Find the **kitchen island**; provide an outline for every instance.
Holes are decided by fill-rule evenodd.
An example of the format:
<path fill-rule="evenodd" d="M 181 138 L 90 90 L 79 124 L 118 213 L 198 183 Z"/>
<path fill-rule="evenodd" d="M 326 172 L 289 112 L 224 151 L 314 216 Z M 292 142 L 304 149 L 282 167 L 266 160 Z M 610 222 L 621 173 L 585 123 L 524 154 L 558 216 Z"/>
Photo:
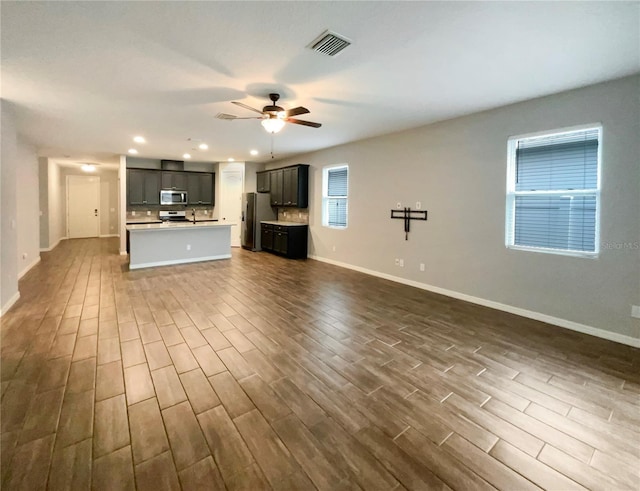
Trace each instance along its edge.
<path fill-rule="evenodd" d="M 179 222 L 140 224 L 128 224 L 126 228 L 129 238 L 129 266 L 130 270 L 151 267 L 231 258 L 231 236 L 230 229 L 236 223 L 204 222 Z"/>

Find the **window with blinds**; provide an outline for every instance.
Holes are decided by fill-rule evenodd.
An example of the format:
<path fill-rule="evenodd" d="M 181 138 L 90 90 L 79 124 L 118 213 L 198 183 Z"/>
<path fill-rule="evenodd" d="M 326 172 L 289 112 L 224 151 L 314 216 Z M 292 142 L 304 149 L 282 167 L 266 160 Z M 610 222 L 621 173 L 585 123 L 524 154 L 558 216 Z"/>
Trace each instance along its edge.
<path fill-rule="evenodd" d="M 347 228 L 348 204 L 348 165 L 336 167 L 323 168 L 323 225 L 328 227 Z"/>
<path fill-rule="evenodd" d="M 599 205 L 600 192 L 599 181 L 599 150 L 601 135 L 601 127 L 584 128 L 539 136 L 513 138 L 509 140 L 509 162 L 507 192 L 507 204 L 506 243 L 508 247 L 576 255 L 594 255 L 598 253 Z"/>

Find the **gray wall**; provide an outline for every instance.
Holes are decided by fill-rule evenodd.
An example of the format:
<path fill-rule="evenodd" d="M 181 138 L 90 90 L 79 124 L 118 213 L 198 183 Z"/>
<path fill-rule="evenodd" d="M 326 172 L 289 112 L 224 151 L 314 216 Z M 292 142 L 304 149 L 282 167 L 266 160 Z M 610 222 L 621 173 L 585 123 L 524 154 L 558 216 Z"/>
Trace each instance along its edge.
<path fill-rule="evenodd" d="M 49 174 L 48 167 L 48 159 L 42 156 L 38 161 L 39 194 L 40 216 L 40 248 L 45 251 L 49 246 L 49 211 L 48 188 L 48 178 Z"/>
<path fill-rule="evenodd" d="M 51 160 L 48 160 L 48 173 L 47 177 L 48 181 L 48 216 L 49 240 L 48 244 L 45 248 L 49 249 L 55 247 L 61 239 L 64 239 L 66 234 L 64 216 L 66 213 L 66 207 L 63 194 L 61 193 L 60 174 L 60 166 Z"/>
<path fill-rule="evenodd" d="M 588 327 L 636 339 L 640 338 L 640 320 L 631 318 L 631 304 L 640 305 L 640 251 L 636 248 L 640 238 L 640 101 L 640 78 L 636 76 L 562 93 L 411 130 L 353 143 L 269 164 L 268 169 L 301 162 L 310 164 L 310 255 L 451 292 L 536 313 Z M 598 259 L 592 259 L 510 250 L 505 247 L 505 212 L 507 140 L 510 136 L 599 122 L 603 125 L 602 157 L 601 252 Z M 322 166 L 349 163 L 349 227 L 344 231 L 321 226 Z M 413 207 L 418 200 L 429 213 L 428 222 L 412 222 L 409 240 L 405 242 L 402 220 L 391 220 L 388 215 L 397 202 Z M 635 249 L 615 248 L 624 243 L 636 243 Z M 393 265 L 395 257 L 404 259 L 404 268 Z M 425 272 L 418 271 L 420 262 L 426 264 Z"/>
<path fill-rule="evenodd" d="M 18 136 L 17 141 L 17 157 L 16 178 L 19 185 L 17 192 L 16 201 L 17 232 L 18 230 L 16 259 L 18 266 L 18 276 L 22 276 L 39 261 L 40 253 L 40 238 L 39 177 L 38 160 L 36 148 Z"/>
<path fill-rule="evenodd" d="M 17 196 L 16 192 L 17 184 L 16 168 L 17 162 L 17 139 L 13 109 L 10 103 L 4 100 L 0 100 L 1 110 L 1 122 L 0 126 L 1 140 L 0 167 L 0 202 L 1 206 L 0 219 L 0 312 L 4 313 L 18 295 L 17 242 Z"/>

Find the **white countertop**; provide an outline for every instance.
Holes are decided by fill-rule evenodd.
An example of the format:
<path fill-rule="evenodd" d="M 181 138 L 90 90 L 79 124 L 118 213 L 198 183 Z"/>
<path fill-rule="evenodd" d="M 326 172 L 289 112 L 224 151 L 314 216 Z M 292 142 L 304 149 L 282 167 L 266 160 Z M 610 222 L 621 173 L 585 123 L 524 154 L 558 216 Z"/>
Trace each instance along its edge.
<path fill-rule="evenodd" d="M 280 221 L 261 221 L 260 223 L 275 225 L 284 226 L 306 226 L 309 224 L 303 223 L 292 222 Z"/>
<path fill-rule="evenodd" d="M 187 230 L 197 228 L 215 228 L 236 226 L 236 223 L 228 222 L 216 222 L 196 221 L 196 223 L 190 222 L 170 222 L 146 224 L 129 224 L 125 226 L 128 231 L 141 231 L 164 230 Z"/>

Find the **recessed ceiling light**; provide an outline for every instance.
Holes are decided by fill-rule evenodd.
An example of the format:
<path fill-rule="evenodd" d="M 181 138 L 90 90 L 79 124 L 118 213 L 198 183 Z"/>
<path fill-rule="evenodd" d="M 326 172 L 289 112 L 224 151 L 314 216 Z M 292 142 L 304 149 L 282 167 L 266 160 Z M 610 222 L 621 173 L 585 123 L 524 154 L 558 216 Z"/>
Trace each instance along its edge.
<path fill-rule="evenodd" d="M 234 158 L 228 158 L 228 162 L 234 162 Z"/>
<path fill-rule="evenodd" d="M 136 136 L 132 139 L 137 143 L 146 143 L 146 141 L 144 137 L 140 136 Z"/>
<path fill-rule="evenodd" d="M 95 170 L 95 166 L 90 164 L 85 164 L 80 168 L 85 172 L 94 172 Z"/>
<path fill-rule="evenodd" d="M 128 150 L 128 153 L 134 155 L 138 154 L 138 151 L 134 148 L 132 148 Z"/>
<path fill-rule="evenodd" d="M 254 156 L 258 155 L 258 151 L 254 149 L 250 151 L 250 153 L 253 157 Z"/>
<path fill-rule="evenodd" d="M 198 148 L 202 150 L 207 150 L 209 148 L 207 144 L 206 143 L 203 143 L 199 144 Z"/>
<path fill-rule="evenodd" d="M 183 158 L 188 159 L 192 158 L 191 157 L 191 155 L 187 153 L 185 153 L 184 155 L 183 153 Z"/>

